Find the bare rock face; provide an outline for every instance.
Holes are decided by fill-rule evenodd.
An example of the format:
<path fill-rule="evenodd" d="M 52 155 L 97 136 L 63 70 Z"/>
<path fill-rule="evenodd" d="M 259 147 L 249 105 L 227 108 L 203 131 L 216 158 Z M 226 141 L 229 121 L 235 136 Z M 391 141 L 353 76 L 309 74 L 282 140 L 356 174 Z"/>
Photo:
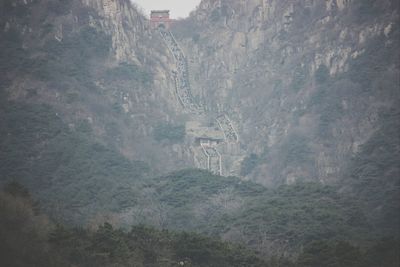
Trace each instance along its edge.
<path fill-rule="evenodd" d="M 3 36 L 16 33 L 20 38 L 22 51 L 34 62 L 51 62 L 52 66 L 44 64 L 47 77 L 39 78 L 28 71 L 3 75 L 11 82 L 7 89 L 11 99 L 25 100 L 30 89 L 38 93 L 28 101 L 51 103 L 72 128 L 81 120 L 88 121 L 97 139 L 116 147 L 128 158 L 146 161 L 162 172 L 187 167 L 206 168 L 208 155 L 223 175 L 236 175 L 267 185 L 293 183 L 298 180 L 316 180 L 326 183 L 333 183 L 348 174 L 349 160 L 363 151 L 363 147 L 382 126 L 386 112 L 393 113 L 399 102 L 397 91 L 399 68 L 396 60 L 399 30 L 399 10 L 396 1 L 331 0 L 327 1 L 304 0 L 300 1 L 254 0 L 204 0 L 188 19 L 176 23 L 172 32 L 183 55 L 185 80 L 190 88 L 179 93 L 177 79 L 179 62 L 158 31 L 151 30 L 145 17 L 128 0 L 88 0 L 59 2 L 26 0 L 13 2 L 9 13 L 1 12 L 0 26 Z M 154 133 L 160 124 L 187 126 L 191 121 L 200 125 L 195 129 L 186 126 L 186 138 L 178 142 L 154 139 Z M 107 44 L 99 54 L 92 54 L 80 61 L 71 57 L 67 49 L 79 38 L 94 48 L 99 44 Z M 203 149 L 200 142 L 205 128 L 205 137 L 222 136 L 212 147 L 216 150 L 220 163 Z M 196 114 L 187 111 L 179 98 L 188 92 L 197 110 Z M 67 78 L 56 75 L 65 64 L 78 67 L 71 68 Z M 91 44 L 85 34 L 95 38 Z M 237 136 L 229 142 L 230 132 Z"/>
<path fill-rule="evenodd" d="M 399 11 L 395 1 L 311 1 L 258 1 L 218 1 L 204 0 L 188 20 L 177 23 L 174 31 L 187 55 L 191 72 L 191 80 L 194 94 L 201 98 L 212 114 L 229 113 L 231 119 L 238 129 L 244 155 L 257 154 L 258 162 L 251 170 L 244 172 L 246 177 L 267 185 L 283 183 L 292 183 L 297 180 L 318 180 L 324 183 L 333 183 L 346 174 L 348 162 L 380 127 L 383 113 L 397 106 L 399 102 L 398 94 L 394 97 L 398 82 L 398 61 L 383 55 L 396 54 L 395 48 L 398 43 Z M 374 70 L 375 60 L 381 61 L 383 65 Z"/>
<path fill-rule="evenodd" d="M 171 72 L 173 61 L 167 47 L 163 46 L 160 36 L 152 32 L 146 19 L 130 1 L 92 1 L 88 0 L 76 1 L 14 1 L 10 7 L 5 0 L 1 13 L 0 26 L 3 41 L 15 35 L 15 42 L 12 47 L 21 47 L 20 54 L 30 62 L 43 62 L 27 70 L 19 71 L 8 65 L 3 78 L 11 83 L 6 88 L 11 99 L 26 102 L 29 90 L 36 92 L 34 97 L 28 100 L 37 103 L 45 103 L 53 106 L 72 129 L 82 121 L 88 122 L 98 140 L 116 148 L 129 159 L 149 162 L 159 172 L 165 172 L 194 165 L 192 157 L 188 156 L 189 150 L 181 143 L 176 144 L 158 142 L 153 139 L 154 128 L 159 124 L 185 124 L 178 119 L 182 111 L 181 105 L 176 105 L 174 91 L 174 81 Z"/>
<path fill-rule="evenodd" d="M 138 63 L 139 61 L 136 57 L 134 49 L 142 48 L 145 46 L 139 41 L 141 36 L 148 30 L 146 21 L 138 11 L 132 7 L 132 4 L 128 1 L 104 0 L 99 1 L 83 0 L 82 2 L 88 6 L 93 8 L 99 12 L 99 15 L 103 16 L 102 27 L 104 27 L 108 33 L 112 34 L 113 43 L 112 44 L 113 51 L 117 60 L 124 61 L 130 59 Z"/>

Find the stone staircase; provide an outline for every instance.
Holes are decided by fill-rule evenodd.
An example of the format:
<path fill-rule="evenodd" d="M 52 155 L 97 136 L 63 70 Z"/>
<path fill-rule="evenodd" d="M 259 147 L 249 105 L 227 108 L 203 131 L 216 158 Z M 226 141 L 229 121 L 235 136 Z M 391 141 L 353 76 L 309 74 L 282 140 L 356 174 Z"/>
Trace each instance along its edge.
<path fill-rule="evenodd" d="M 171 32 L 163 27 L 159 27 L 158 32 L 171 53 L 175 61 L 176 69 L 172 71 L 175 82 L 175 95 L 185 111 L 194 115 L 204 115 L 205 109 L 198 103 L 196 103 L 192 94 L 189 76 L 189 69 L 186 56 Z M 193 148 L 192 150 L 195 156 L 195 162 L 198 168 L 204 168 L 217 175 L 223 175 L 223 165 L 221 153 L 218 150 L 218 143 L 211 142 L 212 138 L 210 136 L 209 142 L 201 143 L 198 148 Z M 226 114 L 221 114 L 215 119 L 224 136 L 224 142 L 230 144 L 239 143 L 239 137 L 234 127 L 232 122 Z M 229 175 L 236 174 L 238 168 L 237 159 L 235 159 L 234 174 L 231 169 L 227 174 Z M 202 139 L 207 141 L 207 136 L 203 136 Z M 199 155 L 199 151 L 202 151 L 202 155 Z"/>

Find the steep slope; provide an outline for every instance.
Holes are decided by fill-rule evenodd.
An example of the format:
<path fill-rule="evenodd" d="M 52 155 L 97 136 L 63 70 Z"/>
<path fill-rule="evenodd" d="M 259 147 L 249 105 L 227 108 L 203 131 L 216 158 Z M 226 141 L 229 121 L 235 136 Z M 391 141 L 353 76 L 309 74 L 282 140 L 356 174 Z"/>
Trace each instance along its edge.
<path fill-rule="evenodd" d="M 398 106 L 398 72 L 399 13 L 397 1 L 302 1 L 294 3 L 287 1 L 203 1 L 196 12 L 188 19 L 179 23 L 174 30 L 187 54 L 190 65 L 194 93 L 200 97 L 214 113 L 228 112 L 239 129 L 242 144 L 248 156 L 252 153 L 260 157 L 260 163 L 248 177 L 265 184 L 289 183 L 299 179 L 310 179 L 328 183 L 334 182 L 343 175 L 347 162 L 381 125 L 380 115 Z"/>
<path fill-rule="evenodd" d="M 396 1 L 333 0 L 327 1 L 240 1 L 204 0 L 190 18 L 176 24 L 172 32 L 150 29 L 144 18 L 128 0 L 63 0 L 17 1 L 1 0 L 0 7 L 0 182 L 17 180 L 28 186 L 53 218 L 76 224 L 97 224 L 110 219 L 124 226 L 134 223 L 146 223 L 162 228 L 196 231 L 244 244 L 259 251 L 263 255 L 303 255 L 303 267 L 311 262 L 310 255 L 321 247 L 321 257 L 327 259 L 345 247 L 341 240 L 362 246 L 382 237 L 398 238 L 399 208 L 399 88 L 399 7 Z M 223 178 L 204 171 L 191 170 L 158 176 L 169 171 L 194 166 L 227 176 Z M 241 175 L 240 179 L 229 174 Z"/>
<path fill-rule="evenodd" d="M 374 2 L 357 1 L 299 2 L 252 1 L 246 2 L 203 1 L 198 10 L 187 20 L 178 23 L 174 30 L 179 38 L 178 42 L 186 58 L 193 97 L 204 109 L 202 116 L 193 116 L 186 113 L 175 92 L 174 72 L 177 63 L 159 34 L 149 29 L 145 20 L 128 1 L 97 1 L 15 2 L 3 1 L 4 11 L 1 23 L 3 27 L 3 87 L 10 94 L 7 98 L 50 103 L 72 128 L 79 120 L 89 123 L 97 139 L 115 148 L 129 158 L 148 162 L 160 172 L 191 166 L 203 167 L 204 157 L 212 155 L 194 143 L 204 136 L 217 140 L 223 134 L 230 144 L 217 146 L 217 152 L 222 155 L 222 173 L 240 175 L 266 185 L 291 183 L 299 179 L 334 183 L 348 175 L 348 161 L 381 126 L 383 114 L 390 112 L 395 114 L 398 101 L 398 50 L 398 8 L 396 1 Z M 186 125 L 187 139 L 169 139 L 175 129 Z M 229 134 L 235 137 L 229 142 Z"/>
<path fill-rule="evenodd" d="M 181 106 L 175 104 L 175 98 L 172 92 L 173 84 L 168 65 L 170 61 L 165 47 L 160 48 L 158 43 L 163 42 L 149 30 L 146 20 L 129 1 L 5 1 L 1 1 L 1 67 L 2 71 L 1 84 L 8 98 L 19 102 L 44 103 L 51 105 L 59 116 L 72 128 L 82 122 L 88 124 L 93 131 L 94 138 L 110 147 L 115 148 L 130 159 L 150 162 L 155 170 L 164 172 L 192 164 L 185 155 L 186 151 L 178 141 L 162 143 L 153 138 L 154 128 L 161 124 L 179 125 L 178 115 Z"/>
<path fill-rule="evenodd" d="M 228 113 L 240 136 L 242 165 L 240 173 L 247 179 L 272 187 L 282 184 L 290 184 L 299 181 L 316 181 L 341 187 L 343 192 L 353 192 L 356 196 L 362 194 L 371 218 L 381 218 L 380 228 L 390 222 L 390 231 L 397 231 L 398 221 L 399 170 L 397 162 L 399 158 L 399 83 L 399 1 L 310 1 L 244 1 L 204 0 L 190 18 L 178 23 L 174 29 L 175 35 L 188 56 L 194 95 L 201 99 L 213 114 Z M 382 220 L 382 212 L 386 214 Z"/>
<path fill-rule="evenodd" d="M 45 203 L 42 208 L 59 220 L 80 224 L 97 215 L 123 211 L 125 207 L 135 205 L 137 194 L 135 187 L 146 175 L 149 170 L 148 165 L 140 161 L 130 161 L 120 154 L 117 150 L 108 148 L 102 144 L 93 140 L 90 135 L 90 127 L 84 123 L 78 124 L 74 129 L 70 129 L 56 114 L 55 110 L 47 105 L 29 104 L 2 101 L 0 109 L 0 163 L 0 179 L 2 183 L 14 180 L 24 184 L 30 188 L 38 200 Z"/>
<path fill-rule="evenodd" d="M 0 82 L 0 183 L 16 180 L 28 186 L 38 199 L 47 203 L 44 208 L 60 219 L 75 223 L 87 223 L 91 218 L 111 213 L 122 213 L 127 206 L 134 207 L 137 183 L 148 175 L 173 170 L 192 165 L 193 160 L 186 155 L 188 151 L 182 141 L 184 135 L 176 139 L 170 137 L 173 127 L 181 127 L 179 116 L 180 106 L 176 105 L 171 84 L 167 47 L 161 48 L 156 44 L 163 41 L 148 29 L 146 20 L 129 1 L 0 1 L 0 67 L 1 71 Z"/>

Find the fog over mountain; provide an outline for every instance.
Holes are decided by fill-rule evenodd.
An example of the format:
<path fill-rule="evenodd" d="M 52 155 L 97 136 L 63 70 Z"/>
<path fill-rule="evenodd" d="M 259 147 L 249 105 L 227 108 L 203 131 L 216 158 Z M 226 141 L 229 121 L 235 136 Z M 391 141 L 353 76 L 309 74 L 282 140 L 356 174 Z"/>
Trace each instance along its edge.
<path fill-rule="evenodd" d="M 400 40 L 399 2 L 395 0 L 203 0 L 186 19 L 172 20 L 164 9 L 146 15 L 130 0 L 0 0 L 0 204 L 0 266 L 287 266 L 306 267 L 399 266 L 400 194 L 400 91 L 399 54 Z"/>

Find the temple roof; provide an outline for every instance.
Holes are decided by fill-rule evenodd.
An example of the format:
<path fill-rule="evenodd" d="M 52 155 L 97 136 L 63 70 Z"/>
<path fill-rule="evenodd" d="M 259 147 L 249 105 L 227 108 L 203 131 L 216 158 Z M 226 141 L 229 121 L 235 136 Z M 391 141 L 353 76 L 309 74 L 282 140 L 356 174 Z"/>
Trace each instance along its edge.
<path fill-rule="evenodd" d="M 169 10 L 153 10 L 151 11 L 152 15 L 154 13 L 168 13 L 171 11 Z"/>

